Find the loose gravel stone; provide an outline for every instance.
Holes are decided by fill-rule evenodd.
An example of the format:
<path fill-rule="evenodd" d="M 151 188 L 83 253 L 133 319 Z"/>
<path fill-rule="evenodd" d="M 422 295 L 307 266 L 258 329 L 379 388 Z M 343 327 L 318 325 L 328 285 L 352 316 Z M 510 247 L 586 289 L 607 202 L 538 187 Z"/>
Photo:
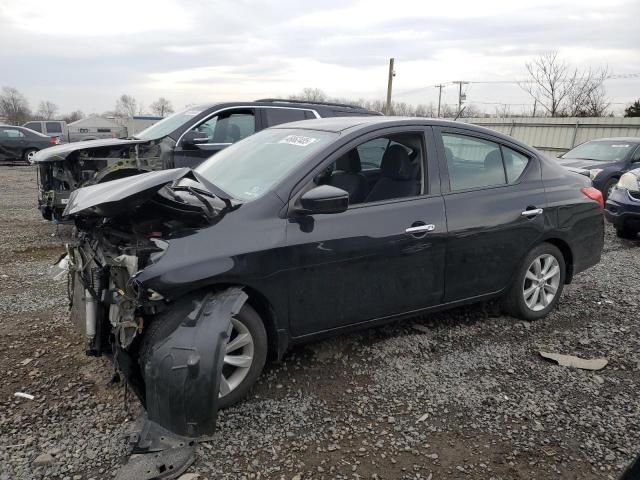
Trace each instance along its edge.
<path fill-rule="evenodd" d="M 501 314 L 491 305 L 476 305 L 400 322 L 294 348 L 279 364 L 269 364 L 248 399 L 219 414 L 218 428 L 212 440 L 198 445 L 198 460 L 187 473 L 203 479 L 441 479 L 482 478 L 500 480 L 539 478 L 615 480 L 640 448 L 640 331 L 637 326 L 640 303 L 640 242 L 621 240 L 607 227 L 603 259 L 600 265 L 576 276 L 566 289 L 557 309 L 541 322 L 523 322 Z M 35 168 L 0 165 L 0 371 L 5 372 L 0 387 L 0 480 L 112 478 L 125 452 L 125 435 L 140 406 L 130 397 L 128 411 L 122 386 L 109 383 L 114 369 L 106 359 L 85 357 L 81 339 L 68 319 L 65 282 L 53 282 L 48 275 L 49 267 L 59 258 L 71 229 L 42 220 L 36 208 Z M 540 359 L 540 350 L 591 358 L 606 357 L 610 363 L 597 373 L 562 367 Z M 35 395 L 34 401 L 13 397 L 18 390 Z M 48 462 L 35 464 L 43 454 Z"/>

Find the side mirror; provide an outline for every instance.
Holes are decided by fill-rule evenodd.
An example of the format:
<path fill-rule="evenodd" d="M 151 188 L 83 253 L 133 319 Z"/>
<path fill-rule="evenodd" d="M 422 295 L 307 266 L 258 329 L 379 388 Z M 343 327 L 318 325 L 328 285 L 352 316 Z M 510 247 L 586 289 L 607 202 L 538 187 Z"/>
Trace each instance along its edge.
<path fill-rule="evenodd" d="M 204 144 L 209 142 L 209 137 L 204 133 L 191 130 L 184 134 L 182 138 L 182 142 L 183 146 L 195 146 L 200 144 Z"/>
<path fill-rule="evenodd" d="M 329 185 L 321 185 L 311 189 L 302 195 L 300 199 L 301 208 L 298 210 L 302 213 L 313 214 L 328 214 L 344 212 L 348 208 L 349 202 L 349 193 L 343 190 Z"/>

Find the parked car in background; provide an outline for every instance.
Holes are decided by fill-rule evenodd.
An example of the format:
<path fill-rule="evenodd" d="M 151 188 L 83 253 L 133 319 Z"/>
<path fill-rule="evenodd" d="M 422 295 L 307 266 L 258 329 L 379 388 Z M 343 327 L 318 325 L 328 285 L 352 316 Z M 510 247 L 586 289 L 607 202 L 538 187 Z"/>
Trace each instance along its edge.
<path fill-rule="evenodd" d="M 0 126 L 0 159 L 5 160 L 22 160 L 28 163 L 32 163 L 35 153 L 42 150 L 58 144 L 60 140 L 42 134 L 24 127 L 10 126 Z"/>
<path fill-rule="evenodd" d="M 583 175 L 570 172 L 515 139 L 481 127 L 442 120 L 371 116 L 307 120 L 269 128 L 236 143 L 194 169 L 184 167 L 148 173 L 78 189 L 71 194 L 64 216 L 73 220 L 79 234 L 65 262 L 70 266 L 74 321 L 84 333 L 89 354 L 115 353 L 115 361 L 148 410 L 148 419 L 177 434 L 192 437 L 211 435 L 217 407 L 230 405 L 241 399 L 256 381 L 267 358 L 280 358 L 291 345 L 404 317 L 498 297 L 509 314 L 530 321 L 544 317 L 557 305 L 564 287 L 578 273 L 598 263 L 604 243 L 602 195 Z"/>
<path fill-rule="evenodd" d="M 611 192 L 606 202 L 605 216 L 614 226 L 619 237 L 629 239 L 636 239 L 640 230 L 640 168 L 624 173 L 620 178 L 616 186 Z"/>
<path fill-rule="evenodd" d="M 23 127 L 27 128 L 50 137 L 59 139 L 59 143 L 63 143 L 68 141 L 68 133 L 66 121 L 48 120 L 46 121 L 31 121 L 24 124 Z"/>
<path fill-rule="evenodd" d="M 629 170 L 640 167 L 640 138 L 630 137 L 621 137 L 619 138 L 606 138 L 588 141 L 574 148 L 560 157 L 557 161 L 563 166 L 580 168 L 588 170 L 594 186 L 602 192 L 606 200 L 622 175 Z"/>
<path fill-rule="evenodd" d="M 163 119 L 128 139 L 106 139 L 66 144 L 35 157 L 39 170 L 39 207 L 45 219 L 59 219 L 72 191 L 82 186 L 104 182 L 144 172 L 179 167 L 195 167 L 204 160 L 232 144 L 264 128 L 288 122 L 325 117 L 382 115 L 380 113 L 349 105 L 329 103 L 305 102 L 290 100 L 266 99 L 254 102 L 234 102 L 207 104 L 194 106 Z"/>

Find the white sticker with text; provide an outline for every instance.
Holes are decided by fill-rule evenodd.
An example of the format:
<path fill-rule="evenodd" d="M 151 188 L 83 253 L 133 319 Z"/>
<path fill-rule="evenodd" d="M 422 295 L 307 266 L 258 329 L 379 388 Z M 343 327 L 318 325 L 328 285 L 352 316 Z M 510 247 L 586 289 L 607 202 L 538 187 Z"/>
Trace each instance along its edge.
<path fill-rule="evenodd" d="M 280 140 L 278 143 L 288 144 L 305 147 L 309 145 L 318 141 L 320 139 L 305 136 L 297 135 L 288 135 L 288 136 Z"/>

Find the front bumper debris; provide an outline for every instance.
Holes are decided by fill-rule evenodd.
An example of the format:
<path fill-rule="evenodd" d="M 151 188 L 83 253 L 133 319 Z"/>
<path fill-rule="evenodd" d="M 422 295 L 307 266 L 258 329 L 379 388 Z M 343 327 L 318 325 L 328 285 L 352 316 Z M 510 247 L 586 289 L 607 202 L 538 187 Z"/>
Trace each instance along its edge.
<path fill-rule="evenodd" d="M 179 327 L 155 346 L 145 367 L 145 404 L 147 412 L 138 422 L 139 427 L 130 437 L 129 441 L 131 457 L 118 473 L 117 480 L 140 479 L 157 479 L 176 478 L 195 460 L 195 441 L 209 439 L 215 430 L 220 382 L 225 348 L 231 327 L 231 320 L 240 310 L 248 297 L 240 288 L 230 288 L 223 291 L 206 295 L 204 299 L 196 303 L 193 310 Z"/>

